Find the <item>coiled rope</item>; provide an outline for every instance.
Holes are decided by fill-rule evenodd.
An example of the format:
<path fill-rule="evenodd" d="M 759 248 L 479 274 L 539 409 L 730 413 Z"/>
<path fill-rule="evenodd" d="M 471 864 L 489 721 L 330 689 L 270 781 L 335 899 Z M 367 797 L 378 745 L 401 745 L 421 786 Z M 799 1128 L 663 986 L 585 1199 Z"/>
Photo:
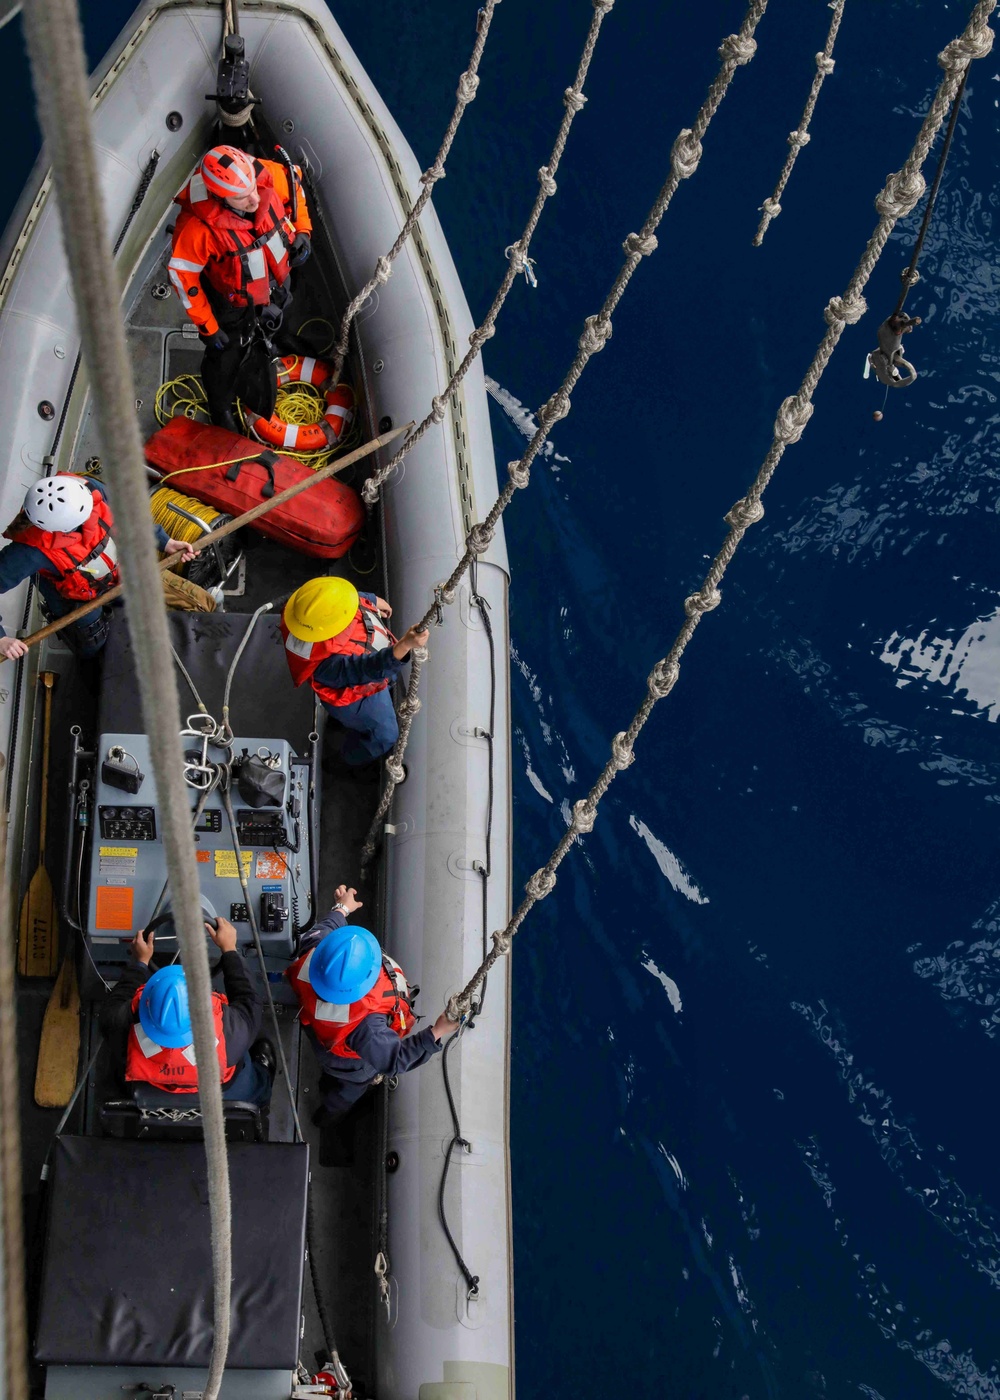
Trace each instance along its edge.
<path fill-rule="evenodd" d="M 423 188 L 410 210 L 396 239 L 386 255 L 378 258 L 374 274 L 345 308 L 336 342 L 331 386 L 336 386 L 339 382 L 348 351 L 350 329 L 354 319 L 376 288 L 390 280 L 393 263 L 405 245 L 433 191 L 434 184 L 445 177 L 445 164 L 466 108 L 475 98 L 479 83 L 478 69 L 498 0 L 486 0 L 478 12 L 476 37 L 467 67 L 460 77 L 454 109 L 434 162 L 419 178 Z"/>
<path fill-rule="evenodd" d="M 998 0 L 978 0 L 963 35 L 948 44 L 937 59 L 945 72 L 911 152 L 901 170 L 889 176 L 875 203 L 880 218 L 843 296 L 833 298 L 825 309 L 826 331 L 796 395 L 785 399 L 777 413 L 771 447 L 749 491 L 724 516 L 729 532 L 699 589 L 684 601 L 685 620 L 668 653 L 653 668 L 647 679 L 647 694 L 627 730 L 616 735 L 611 744 L 611 755 L 586 797 L 574 803 L 571 822 L 547 863 L 533 874 L 525 886 L 525 897 L 503 931 L 493 932 L 493 947 L 462 992 L 448 999 L 447 1012 L 454 1020 L 469 1013 L 475 992 L 498 959 L 509 952 L 514 935 L 533 905 L 553 891 L 557 869 L 577 838 L 593 829 L 599 803 L 618 774 L 634 762 L 634 743 L 657 703 L 671 693 L 679 678 L 680 660 L 704 613 L 718 607 L 722 597 L 718 587 L 747 529 L 763 517 L 762 497 L 787 446 L 799 441 L 813 412 L 812 396 L 846 325 L 856 323 L 868 308 L 861 294 L 898 219 L 911 212 L 926 187 L 920 170 L 955 98 L 971 62 L 990 53 L 995 38 L 987 22 Z"/>
<path fill-rule="evenodd" d="M 162 486 L 150 497 L 150 509 L 154 524 L 162 526 L 170 537 L 190 543 L 196 543 L 218 524 L 226 522 L 230 517 L 199 501 Z"/>
<path fill-rule="evenodd" d="M 808 130 L 824 80 L 835 68 L 832 53 L 843 15 L 845 0 L 832 0 L 830 7 L 833 12 L 825 48 L 815 56 L 816 71 L 805 106 L 797 128 L 789 134 L 788 141 L 790 148 L 773 194 L 760 206 L 762 216 L 752 246 L 761 246 L 764 236 L 771 221 L 781 213 L 780 201 L 800 150 L 810 141 Z"/>
<path fill-rule="evenodd" d="M 497 523 L 517 489 L 528 487 L 531 466 L 554 424 L 567 416 L 571 407 L 570 394 L 590 359 L 602 350 L 612 333 L 611 312 L 616 308 L 643 257 L 651 255 L 658 245 L 655 233 L 681 181 L 693 175 L 702 156 L 702 139 L 724 98 L 737 68 L 750 62 L 757 48 L 754 33 L 766 9 L 767 0 L 751 0 L 739 32 L 726 38 L 719 49 L 721 65 L 691 129 L 682 129 L 672 147 L 670 172 L 639 233 L 630 233 L 623 243 L 625 260 L 599 313 L 586 319 L 575 357 L 559 389 L 538 411 L 539 426 L 520 461 L 508 464 L 509 480 L 483 522 L 474 525 L 468 535 L 465 552 L 448 580 L 437 589 L 437 599 L 418 626 L 423 629 L 437 618 L 441 604 L 454 602 L 457 586 L 475 559 L 489 548 Z M 420 708 L 418 693 L 421 670 L 428 657 L 427 648 L 413 648 L 407 693 L 398 707 L 399 737 L 385 765 L 387 781 L 362 849 L 361 861 L 363 873 L 376 851 L 380 833 L 396 787 L 403 777 L 402 763 L 413 718 Z M 366 484 L 363 494 L 367 500 L 367 488 L 380 478 L 377 472 Z"/>
<path fill-rule="evenodd" d="M 206 395 L 200 375 L 184 374 L 162 383 L 156 393 L 153 413 L 162 427 L 173 417 L 183 416 L 195 421 L 210 422 Z M 322 389 L 308 382 L 278 383 L 275 412 L 285 423 L 300 425 L 318 424 L 323 421 L 323 411 L 326 405 Z M 361 416 L 356 414 L 352 426 L 332 445 L 310 452 L 281 448 L 281 455 L 295 459 L 317 471 L 361 441 L 363 426 Z M 238 401 L 237 410 L 244 434 L 251 437 L 244 405 Z M 186 468 L 182 470 L 207 470 L 245 460 L 246 456 L 195 468 Z"/>
<path fill-rule="evenodd" d="M 495 323 L 516 277 L 529 265 L 528 250 L 545 204 L 557 191 L 555 179 L 573 121 L 587 101 L 583 89 L 603 21 L 612 8 L 615 0 L 592 0 L 594 11 L 573 84 L 563 92 L 564 113 L 548 161 L 538 170 L 539 190 L 520 238 L 508 248 L 505 273 L 484 321 L 470 335 L 470 348 L 441 394 L 433 398 L 431 412 L 405 439 L 402 446 L 384 466 L 372 473 L 362 488 L 363 499 L 370 508 L 376 503 L 381 486 L 397 469 L 405 456 L 431 427 L 443 421 L 447 405 L 480 353 L 484 342 L 495 334 Z"/>
<path fill-rule="evenodd" d="M 121 315 L 107 312 L 120 306 L 121 293 L 105 225 L 101 181 L 93 135 L 85 57 L 76 0 L 30 0 L 23 8 L 23 22 L 42 130 L 51 159 L 84 359 L 89 370 L 98 432 L 106 451 L 109 483 L 113 489 L 122 572 L 129 581 L 126 602 L 154 780 L 159 797 L 164 850 L 189 997 L 195 1057 L 203 1064 L 214 1063 L 215 1047 L 210 978 L 187 791 L 182 780 L 181 724 L 176 685 L 169 654 L 169 633 L 149 519 L 148 497 L 135 405 L 134 386 Z M 208 1075 L 201 1089 L 212 1247 L 213 1348 L 203 1392 L 204 1400 L 217 1400 L 229 1344 L 232 1264 L 230 1193 L 220 1080 Z"/>

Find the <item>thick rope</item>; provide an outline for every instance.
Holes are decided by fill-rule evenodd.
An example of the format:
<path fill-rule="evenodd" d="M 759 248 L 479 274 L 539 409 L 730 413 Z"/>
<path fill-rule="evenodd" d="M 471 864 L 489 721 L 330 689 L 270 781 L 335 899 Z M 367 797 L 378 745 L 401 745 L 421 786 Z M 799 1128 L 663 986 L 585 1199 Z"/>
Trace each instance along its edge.
<path fill-rule="evenodd" d="M 927 234 L 955 132 L 969 72 L 967 68 L 953 102 L 951 115 L 921 225 L 909 264 L 901 274 L 901 292 L 894 311 L 896 316 L 902 312 L 910 289 L 919 281 L 917 267 Z"/>
<path fill-rule="evenodd" d="M 347 306 L 342 317 L 333 359 L 331 386 L 338 385 L 348 351 L 350 328 L 356 316 L 378 286 L 385 284 L 390 278 L 394 262 L 407 242 L 433 192 L 434 183 L 445 177 L 445 165 L 466 108 L 475 98 L 479 84 L 478 69 L 496 6 L 501 0 L 487 0 L 478 12 L 476 38 L 467 67 L 460 77 L 453 112 L 434 162 L 420 177 L 423 188 L 410 210 L 397 237 L 386 255 L 378 258 L 373 275 Z"/>
<path fill-rule="evenodd" d="M 752 246 L 760 246 L 770 222 L 781 213 L 780 201 L 801 148 L 808 144 L 810 137 L 808 130 L 823 82 L 835 67 L 832 53 L 843 15 L 845 0 L 833 0 L 831 7 L 833 14 L 824 51 L 815 55 L 816 71 L 805 106 L 797 128 L 789 134 L 788 141 L 790 149 L 773 194 L 760 206 L 762 217 Z"/>
<path fill-rule="evenodd" d="M 148 499 L 131 372 L 120 311 L 121 287 L 111 260 L 92 130 L 84 52 L 76 0 L 30 0 L 24 7 L 24 24 L 41 123 L 52 164 L 84 358 L 89 371 L 106 468 L 113 494 L 123 574 L 128 581 L 126 601 L 153 772 L 159 796 L 164 845 L 182 959 L 189 990 L 196 1059 L 201 1066 L 216 1065 L 210 979 L 187 791 L 182 780 L 181 719 L 171 658 L 168 626 L 149 521 Z M 217 1075 L 206 1072 L 200 1085 L 208 1175 L 214 1287 L 214 1346 L 204 1393 L 205 1400 L 217 1400 L 228 1349 L 231 1287 L 230 1198 L 220 1081 Z"/>
<path fill-rule="evenodd" d="M 719 585 L 747 529 L 763 517 L 762 496 L 788 444 L 799 441 L 813 412 L 812 396 L 846 325 L 856 323 L 867 308 L 861 293 L 897 220 L 910 212 L 925 189 L 921 169 L 972 60 L 988 55 L 995 37 L 987 22 L 998 0 L 978 0 L 964 33 L 938 55 L 945 73 L 907 161 L 899 172 L 890 175 L 874 203 L 881 217 L 843 297 L 834 297 L 825 309 L 826 332 L 796 395 L 786 399 L 778 410 L 771 447 L 747 495 L 737 502 L 724 518 L 730 529 L 700 588 L 684 601 L 686 618 L 668 653 L 655 665 L 647 679 L 647 694 L 627 730 L 614 736 L 611 755 L 586 798 L 575 802 L 571 822 L 547 863 L 533 874 L 525 886 L 526 895 L 504 930 L 493 933 L 494 946 L 461 993 L 448 999 L 447 1014 L 455 1019 L 470 1012 L 474 994 L 498 959 L 509 952 L 514 935 L 533 905 L 553 891 L 558 867 L 578 836 L 593 829 L 598 804 L 619 772 L 632 765 L 634 744 L 657 702 L 667 697 L 678 681 L 681 658 L 703 615 L 720 604 Z"/>
<path fill-rule="evenodd" d="M 20 1116 L 16 1022 L 14 936 L 11 915 L 14 882 L 4 878 L 0 902 L 0 1126 L 0 1189 L 2 1193 L 2 1235 L 5 1383 L 2 1394 L 10 1400 L 28 1400 L 26 1299 L 25 1294 Z M 0 878 L 7 875 L 7 820 L 0 816 Z"/>
<path fill-rule="evenodd" d="M 557 188 L 554 178 L 562 158 L 573 121 L 587 101 L 583 89 L 604 18 L 613 6 L 615 0 L 593 0 L 594 11 L 573 84 L 564 90 L 562 102 L 565 110 L 548 161 L 538 170 L 539 188 L 524 229 L 518 240 L 510 246 L 507 269 L 485 319 L 470 336 L 470 348 L 441 394 L 433 398 L 431 412 L 405 440 L 401 447 L 387 463 L 366 480 L 361 490 L 367 506 L 375 505 L 382 484 L 394 473 L 405 456 L 422 438 L 430 428 L 443 420 L 447 405 L 480 353 L 484 342 L 495 334 L 495 323 L 513 284 L 528 263 L 528 250 L 546 201 L 555 195 Z"/>
<path fill-rule="evenodd" d="M 539 425 L 520 462 L 508 464 L 510 479 L 483 522 L 471 527 L 465 553 L 447 581 L 437 589 L 437 599 L 419 625 L 422 630 L 437 618 L 441 603 L 453 603 L 458 585 L 474 560 L 488 549 L 498 522 L 517 489 L 528 486 L 531 466 L 554 424 L 568 415 L 571 405 L 570 395 L 591 357 L 600 351 L 612 334 L 611 312 L 616 308 L 642 258 L 652 254 L 658 245 L 655 233 L 681 181 L 694 174 L 702 153 L 701 142 L 727 91 L 736 69 L 751 60 L 757 48 L 753 34 L 765 11 L 768 0 L 751 0 L 739 33 L 726 38 L 718 51 L 723 62 L 691 129 L 682 129 L 671 150 L 671 170 L 639 234 L 630 233 L 623 244 L 626 258 L 599 313 L 587 318 L 575 357 L 559 389 L 538 412 Z M 380 831 L 396 786 L 403 778 L 402 760 L 413 719 L 421 704 L 417 694 L 422 668 L 427 658 L 427 648 L 414 648 L 407 692 L 399 707 L 399 737 L 386 763 L 386 783 L 361 853 L 362 871 L 369 864 L 377 848 Z"/>

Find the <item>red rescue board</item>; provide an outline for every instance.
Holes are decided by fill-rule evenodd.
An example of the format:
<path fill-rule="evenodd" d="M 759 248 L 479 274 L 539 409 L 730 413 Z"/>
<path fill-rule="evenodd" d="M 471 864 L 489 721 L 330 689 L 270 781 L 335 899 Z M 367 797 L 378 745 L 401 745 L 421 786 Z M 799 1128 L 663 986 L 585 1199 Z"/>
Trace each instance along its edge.
<path fill-rule="evenodd" d="M 222 428 L 175 416 L 146 443 L 145 454 L 150 464 L 170 479 L 168 486 L 236 517 L 286 488 L 314 475 L 312 469 L 295 459 L 282 456 L 245 437 Z M 310 556 L 331 559 L 341 558 L 358 538 L 365 521 L 365 510 L 359 495 L 351 486 L 330 477 L 251 523 L 251 527 L 268 537 Z"/>

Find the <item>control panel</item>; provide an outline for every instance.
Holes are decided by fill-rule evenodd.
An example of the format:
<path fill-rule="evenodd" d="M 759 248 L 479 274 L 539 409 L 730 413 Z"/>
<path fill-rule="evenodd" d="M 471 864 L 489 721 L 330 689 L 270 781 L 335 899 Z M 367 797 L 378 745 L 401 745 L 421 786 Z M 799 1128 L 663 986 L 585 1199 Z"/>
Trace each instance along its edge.
<path fill-rule="evenodd" d="M 148 806 L 113 806 L 99 805 L 98 810 L 100 833 L 102 839 L 126 841 L 155 841 L 157 837 L 155 815 L 154 809 Z"/>
<path fill-rule="evenodd" d="M 255 847 L 288 847 L 296 843 L 288 839 L 286 828 L 286 816 L 284 810 L 277 810 L 273 809 L 236 809 L 235 814 L 240 844 Z"/>
<path fill-rule="evenodd" d="M 264 785 L 241 794 L 235 770 L 230 792 L 238 832 L 235 844 L 219 790 L 210 792 L 196 821 L 194 815 L 200 792 L 188 787 L 200 890 L 211 908 L 229 915 L 242 946 L 252 943 L 249 909 L 255 914 L 265 953 L 287 958 L 293 951 L 295 931 L 306 928 L 314 917 L 311 905 L 312 862 L 308 763 L 280 739 L 237 736 L 232 747 L 236 762 L 250 754 L 271 773 Z M 169 899 L 165 858 L 148 741 L 144 735 L 108 733 L 99 737 L 95 800 L 97 818 L 90 837 L 87 931 L 97 958 L 102 961 L 125 961 L 133 932 L 147 924 Z M 101 763 L 111 749 L 124 749 L 144 775 L 141 802 L 123 803 L 121 786 L 103 781 Z M 171 947 L 170 925 L 156 935 L 159 944 Z M 209 763 L 226 757 L 209 746 Z M 248 887 L 245 894 L 240 878 L 241 866 Z"/>

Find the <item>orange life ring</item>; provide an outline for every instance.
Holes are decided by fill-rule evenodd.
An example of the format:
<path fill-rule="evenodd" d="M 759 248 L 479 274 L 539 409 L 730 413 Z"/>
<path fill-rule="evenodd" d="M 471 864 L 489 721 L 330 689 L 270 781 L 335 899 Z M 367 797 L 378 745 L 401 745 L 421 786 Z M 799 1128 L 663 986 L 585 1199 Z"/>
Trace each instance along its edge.
<path fill-rule="evenodd" d="M 308 453 L 328 450 L 339 442 L 353 421 L 355 406 L 355 396 L 350 385 L 343 383 L 326 392 L 324 414 L 317 424 L 286 424 L 275 412 L 268 421 L 260 416 L 249 418 L 249 427 L 254 436 L 276 448 Z M 279 383 L 304 382 L 320 387 L 332 378 L 332 367 L 315 357 L 285 356 L 278 374 Z"/>

